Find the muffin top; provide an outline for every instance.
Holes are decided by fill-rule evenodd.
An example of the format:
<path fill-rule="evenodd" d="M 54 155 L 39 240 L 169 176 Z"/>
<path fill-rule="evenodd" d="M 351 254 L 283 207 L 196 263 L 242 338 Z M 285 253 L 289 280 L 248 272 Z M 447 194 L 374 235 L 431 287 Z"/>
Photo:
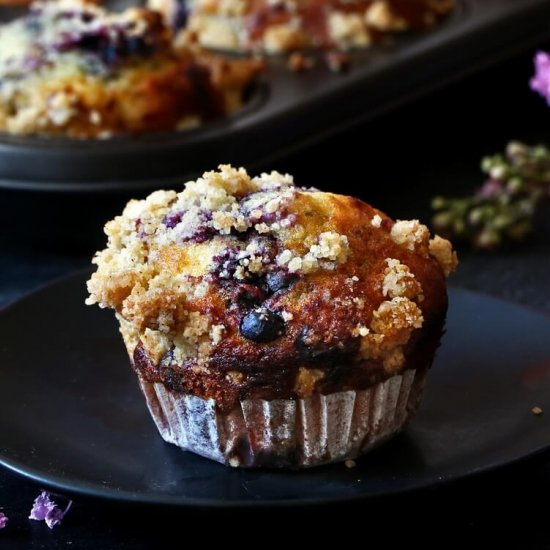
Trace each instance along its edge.
<path fill-rule="evenodd" d="M 431 28 L 454 8 L 455 0 L 149 0 L 149 5 L 165 14 L 166 18 L 176 26 L 183 26 L 189 35 L 199 40 L 204 46 L 231 50 L 254 49 L 273 53 L 294 51 L 301 48 L 322 47 L 350 48 L 355 47 L 367 47 L 392 33 Z"/>
<path fill-rule="evenodd" d="M 252 60 L 229 60 L 191 48 L 174 48 L 171 31 L 157 11 L 141 8 L 130 8 L 122 12 L 110 12 L 85 0 L 56 0 L 33 3 L 24 16 L 0 27 L 0 130 L 18 134 L 64 135 L 71 137 L 108 137 L 115 134 L 182 129 L 221 116 L 239 107 L 243 89 L 261 69 L 261 64 Z"/>
<path fill-rule="evenodd" d="M 431 239 L 428 228 L 417 221 L 396 221 L 358 199 L 296 186 L 291 176 L 273 172 L 251 178 L 244 169 L 224 165 L 185 185 L 183 192 L 157 191 L 144 200 L 129 202 L 122 215 L 107 223 L 108 247 L 93 258 L 97 268 L 88 283 L 90 295 L 86 303 L 115 309 L 127 347 L 137 370 L 148 380 L 162 382 L 171 389 L 215 398 L 220 407 L 230 407 L 235 400 L 250 397 L 274 398 L 305 397 L 312 393 L 366 387 L 409 368 L 421 368 L 438 344 L 447 307 L 446 278 L 458 262 L 449 242 L 437 236 Z"/>

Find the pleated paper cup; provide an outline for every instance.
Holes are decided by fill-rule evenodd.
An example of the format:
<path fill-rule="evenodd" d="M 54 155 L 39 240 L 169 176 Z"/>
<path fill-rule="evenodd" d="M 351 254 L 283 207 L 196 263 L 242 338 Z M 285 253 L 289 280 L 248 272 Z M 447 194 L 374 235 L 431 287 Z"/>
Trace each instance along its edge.
<path fill-rule="evenodd" d="M 397 434 L 414 415 L 420 402 L 427 371 L 408 370 L 366 390 L 338 392 L 326 395 L 317 394 L 304 399 L 270 400 L 252 399 L 240 401 L 230 412 L 222 413 L 217 409 L 215 401 L 172 391 L 160 383 L 150 383 L 140 378 L 140 384 L 152 416 L 163 439 L 184 449 L 233 467 L 279 467 L 302 468 L 356 458 Z"/>

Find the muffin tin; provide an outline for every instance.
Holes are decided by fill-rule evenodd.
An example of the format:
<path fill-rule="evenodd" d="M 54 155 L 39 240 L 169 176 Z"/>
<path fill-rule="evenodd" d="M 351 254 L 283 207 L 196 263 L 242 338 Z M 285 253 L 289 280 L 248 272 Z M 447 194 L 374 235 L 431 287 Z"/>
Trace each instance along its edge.
<path fill-rule="evenodd" d="M 93 141 L 13 136 L 0 136 L 0 188 L 15 190 L 82 192 L 142 192 L 155 188 L 172 186 L 222 162 L 242 164 L 252 168 L 264 166 L 277 157 L 377 114 L 543 40 L 548 31 L 550 16 L 550 3 L 545 0 L 460 0 L 456 11 L 438 27 L 426 33 L 401 36 L 367 50 L 351 52 L 351 68 L 345 73 L 332 73 L 323 61 L 322 54 L 315 55 L 317 62 L 312 69 L 299 74 L 289 71 L 285 57 L 268 58 L 266 73 L 253 89 L 244 109 L 237 114 L 190 131 Z M 13 17 L 14 10 L 0 7 L 1 18 Z M 117 5 L 128 2 L 119 0 L 106 4 Z"/>

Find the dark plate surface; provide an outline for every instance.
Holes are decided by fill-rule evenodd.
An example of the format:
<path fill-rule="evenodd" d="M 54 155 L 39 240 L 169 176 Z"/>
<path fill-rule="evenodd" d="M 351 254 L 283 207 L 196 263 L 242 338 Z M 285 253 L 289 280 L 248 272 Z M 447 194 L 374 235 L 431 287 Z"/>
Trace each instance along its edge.
<path fill-rule="evenodd" d="M 550 319 L 515 305 L 463 290 L 452 289 L 448 331 L 428 382 L 427 392 L 417 420 L 402 435 L 359 461 L 356 468 L 348 469 L 341 464 L 299 472 L 234 470 L 180 450 L 162 441 L 149 417 L 110 313 L 84 306 L 86 273 L 80 273 L 37 292 L 0 312 L 0 464 L 46 485 L 73 492 L 137 502 L 214 506 L 316 503 L 386 495 L 438 484 L 508 464 L 548 449 L 550 442 L 545 416 L 536 416 L 530 411 L 534 404 L 550 411 Z"/>
<path fill-rule="evenodd" d="M 298 75 L 287 70 L 284 58 L 270 58 L 266 75 L 241 113 L 196 130 L 135 138 L 89 141 L 0 136 L 0 188 L 53 190 L 77 192 L 150 189 L 180 184 L 182 177 L 191 177 L 222 162 L 242 164 L 252 168 L 259 163 L 266 164 L 275 158 L 397 105 L 541 41 L 548 35 L 550 4 L 547 0 L 458 0 L 459 8 L 442 25 L 428 33 L 404 36 L 366 51 L 352 53 L 352 69 L 344 74 L 332 74 L 320 59 L 312 70 Z M 14 14 L 8 8 L 0 8 L 0 19 Z M 127 0 L 110 0 L 119 5 Z"/>

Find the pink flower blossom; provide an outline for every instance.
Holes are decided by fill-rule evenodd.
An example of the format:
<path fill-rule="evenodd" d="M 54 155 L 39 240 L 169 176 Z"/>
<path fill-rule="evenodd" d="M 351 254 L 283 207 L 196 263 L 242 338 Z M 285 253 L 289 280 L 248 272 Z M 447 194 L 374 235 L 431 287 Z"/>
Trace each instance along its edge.
<path fill-rule="evenodd" d="M 538 93 L 545 98 L 550 106 L 550 54 L 539 50 L 535 56 L 534 60 L 535 70 L 535 74 L 530 81 L 530 86 L 532 90 Z"/>

